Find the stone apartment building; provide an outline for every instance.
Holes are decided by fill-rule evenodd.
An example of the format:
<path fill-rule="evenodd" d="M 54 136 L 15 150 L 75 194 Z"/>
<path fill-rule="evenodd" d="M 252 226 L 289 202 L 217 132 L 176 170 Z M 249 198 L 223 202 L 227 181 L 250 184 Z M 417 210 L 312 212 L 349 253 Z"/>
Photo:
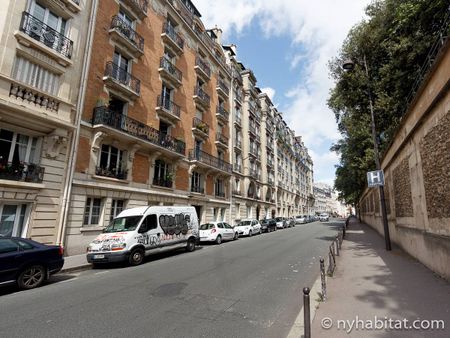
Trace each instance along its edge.
<path fill-rule="evenodd" d="M 2 52 L 0 98 L 0 233 L 29 237 L 45 243 L 63 244 L 68 255 L 84 253 L 86 247 L 119 212 L 126 208 L 147 205 L 194 205 L 201 221 L 224 220 L 232 224 L 247 217 L 291 216 L 306 212 L 312 202 L 312 161 L 300 137 L 295 137 L 267 95 L 258 88 L 255 74 L 236 59 L 236 46 L 221 46 L 221 29 L 206 29 L 194 4 L 188 0 L 31 0 L 27 1 L 8 1 L 2 12 Z"/>
<path fill-rule="evenodd" d="M 81 80 L 90 11 L 90 2 L 75 0 L 3 0 L 0 12 L 0 50 L 1 54 L 0 63 L 0 235 L 28 237 L 43 243 L 60 243 L 62 238 L 62 227 L 65 211 L 64 207 L 69 191 L 71 151 L 77 128 L 79 90 L 82 86 Z"/>
<path fill-rule="evenodd" d="M 86 97 L 83 108 L 80 134 L 66 235 L 66 245 L 70 254 L 83 253 L 87 245 L 115 215 L 125 208 L 148 205 L 195 205 L 201 222 L 217 219 L 229 219 L 231 165 L 229 161 L 229 99 L 231 72 L 220 44 L 220 29 L 206 30 L 201 20 L 201 15 L 190 1 L 102 0 L 97 3 L 95 19 L 91 24 L 95 26 Z"/>

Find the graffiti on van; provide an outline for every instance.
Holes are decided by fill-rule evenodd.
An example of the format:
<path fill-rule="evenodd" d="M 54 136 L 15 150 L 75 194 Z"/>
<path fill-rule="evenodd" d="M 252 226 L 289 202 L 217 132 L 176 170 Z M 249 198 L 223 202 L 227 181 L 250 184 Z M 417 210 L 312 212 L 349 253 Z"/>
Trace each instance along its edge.
<path fill-rule="evenodd" d="M 154 246 L 157 246 L 161 244 L 161 240 L 162 240 L 159 234 L 155 235 L 150 235 L 146 233 L 144 234 L 139 234 L 139 236 L 135 237 L 135 238 L 139 244 Z"/>
<path fill-rule="evenodd" d="M 191 223 L 191 218 L 189 214 L 180 213 L 173 215 L 159 215 L 159 221 L 160 225 L 166 235 L 174 236 L 173 235 L 177 236 L 186 235 L 193 227 Z"/>

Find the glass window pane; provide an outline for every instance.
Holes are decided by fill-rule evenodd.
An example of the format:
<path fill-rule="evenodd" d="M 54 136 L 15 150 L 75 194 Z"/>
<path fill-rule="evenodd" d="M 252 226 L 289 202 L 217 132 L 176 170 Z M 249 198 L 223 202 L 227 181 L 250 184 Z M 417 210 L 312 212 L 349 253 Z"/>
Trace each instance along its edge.
<path fill-rule="evenodd" d="M 16 220 L 17 207 L 19 207 L 16 205 L 4 205 L 2 211 L 0 218 L 0 235 L 7 236 L 13 236 L 14 225 Z"/>
<path fill-rule="evenodd" d="M 4 253 L 13 252 L 18 250 L 18 246 L 16 242 L 10 239 L 0 239 L 0 254 Z"/>

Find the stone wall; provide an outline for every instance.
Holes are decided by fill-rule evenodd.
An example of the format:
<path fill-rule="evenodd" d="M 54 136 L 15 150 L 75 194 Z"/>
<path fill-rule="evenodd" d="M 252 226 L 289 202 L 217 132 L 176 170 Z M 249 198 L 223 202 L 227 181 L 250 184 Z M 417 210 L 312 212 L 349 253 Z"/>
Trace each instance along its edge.
<path fill-rule="evenodd" d="M 404 117 L 392 143 L 383 156 L 381 165 L 385 175 L 385 193 L 389 230 L 391 240 L 432 270 L 450 281 L 450 110 L 450 44 L 447 40 L 436 60 Z M 374 228 L 382 235 L 384 234 L 378 191 L 372 188 L 365 191 L 360 201 L 362 220 Z"/>

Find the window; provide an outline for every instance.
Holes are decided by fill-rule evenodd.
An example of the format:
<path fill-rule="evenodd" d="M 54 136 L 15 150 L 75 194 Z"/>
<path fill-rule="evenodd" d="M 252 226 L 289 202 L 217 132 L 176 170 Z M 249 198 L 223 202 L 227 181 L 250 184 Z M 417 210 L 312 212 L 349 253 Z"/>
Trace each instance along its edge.
<path fill-rule="evenodd" d="M 194 171 L 192 174 L 191 185 L 191 191 L 201 193 L 203 193 L 202 182 L 202 175 L 199 173 Z"/>
<path fill-rule="evenodd" d="M 88 197 L 86 201 L 83 224 L 86 225 L 98 225 L 100 220 L 101 206 L 101 199 L 99 198 L 94 198 Z"/>
<path fill-rule="evenodd" d="M 63 35 L 65 35 L 66 31 L 66 27 L 67 23 L 66 20 L 52 12 L 48 8 L 44 7 L 39 4 L 34 0 L 33 0 L 30 7 L 30 14 L 34 16 L 38 20 L 42 22 L 54 30 Z"/>
<path fill-rule="evenodd" d="M 167 87 L 163 82 L 161 94 L 163 107 L 168 110 L 171 111 L 171 103 L 173 95 L 173 89 Z"/>
<path fill-rule="evenodd" d="M 0 254 L 18 251 L 19 248 L 16 242 L 10 239 L 6 239 L 0 238 Z"/>
<path fill-rule="evenodd" d="M 125 84 L 128 84 L 131 78 L 130 79 L 129 73 L 131 73 L 131 63 L 128 58 L 125 57 L 120 53 L 116 51 L 114 52 L 113 61 L 113 65 L 114 63 L 112 77 L 116 79 Z"/>
<path fill-rule="evenodd" d="M 100 162 L 99 166 L 101 171 L 96 174 L 111 176 L 109 175 L 117 176 L 121 175 L 123 171 L 123 160 L 124 158 L 123 151 L 113 146 L 103 144 L 101 150 Z"/>
<path fill-rule="evenodd" d="M 0 164 L 12 163 L 16 164 L 21 163 L 29 163 L 38 164 L 40 157 L 40 151 L 42 140 L 39 138 L 21 134 L 5 129 L 0 129 Z"/>
<path fill-rule="evenodd" d="M 221 197 L 225 197 L 224 186 L 224 181 L 222 179 L 218 179 L 216 180 L 215 189 L 215 195 Z"/>
<path fill-rule="evenodd" d="M 123 211 L 125 203 L 125 202 L 126 201 L 122 200 L 113 199 L 112 202 L 111 209 L 110 220 L 112 220 Z"/>
<path fill-rule="evenodd" d="M 135 25 L 133 18 L 126 13 L 121 9 L 120 8 L 118 15 L 119 18 L 126 24 L 131 28 L 134 29 Z"/>
<path fill-rule="evenodd" d="M 17 56 L 14 64 L 12 76 L 15 79 L 37 89 L 55 96 L 58 95 L 60 76 L 57 74 L 48 70 L 45 68 L 26 59 L 22 57 Z"/>
<path fill-rule="evenodd" d="M 0 236 L 9 237 L 7 236 L 23 237 L 26 235 L 25 226 L 26 222 L 27 210 L 27 204 L 0 204 Z"/>
<path fill-rule="evenodd" d="M 20 240 L 17 241 L 17 242 L 21 250 L 30 250 L 34 249 L 34 246 L 27 242 Z"/>
<path fill-rule="evenodd" d="M 127 103 L 124 101 L 114 96 L 112 96 L 109 102 L 109 104 L 108 109 L 113 112 L 119 114 L 123 115 L 127 115 Z"/>
<path fill-rule="evenodd" d="M 154 178 L 157 180 L 166 180 L 171 173 L 169 164 L 165 163 L 165 161 L 160 159 L 159 159 L 155 161 L 155 165 Z"/>

